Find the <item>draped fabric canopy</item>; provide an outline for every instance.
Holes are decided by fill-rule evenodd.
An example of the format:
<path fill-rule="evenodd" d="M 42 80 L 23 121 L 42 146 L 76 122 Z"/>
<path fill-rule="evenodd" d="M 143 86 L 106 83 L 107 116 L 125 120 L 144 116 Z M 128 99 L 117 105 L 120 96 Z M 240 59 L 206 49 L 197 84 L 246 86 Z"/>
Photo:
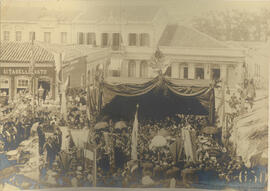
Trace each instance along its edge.
<path fill-rule="evenodd" d="M 213 124 L 214 118 L 214 111 L 215 107 L 214 98 L 214 89 L 208 85 L 209 86 L 192 85 L 192 83 L 187 83 L 183 84 L 179 83 L 174 83 L 172 80 L 168 79 L 161 75 L 143 84 L 134 83 L 112 84 L 104 82 L 103 85 L 103 99 L 101 115 L 106 115 L 116 119 L 133 119 L 137 103 L 139 106 L 139 119 L 145 118 L 156 119 L 161 119 L 164 117 L 177 114 L 209 115 L 209 122 Z"/>

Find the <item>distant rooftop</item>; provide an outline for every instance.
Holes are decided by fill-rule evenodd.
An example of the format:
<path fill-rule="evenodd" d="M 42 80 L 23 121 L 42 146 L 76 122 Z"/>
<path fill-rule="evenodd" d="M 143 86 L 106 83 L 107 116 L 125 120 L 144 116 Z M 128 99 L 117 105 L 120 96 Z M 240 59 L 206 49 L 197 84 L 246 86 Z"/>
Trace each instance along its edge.
<path fill-rule="evenodd" d="M 150 22 L 154 19 L 158 12 L 159 11 L 159 7 L 151 6 L 103 6 L 98 6 L 96 7 L 91 7 L 85 12 L 80 16 L 76 19 L 79 21 L 89 22 L 110 21 L 115 21 L 119 22 L 123 21 L 138 22 Z"/>
<path fill-rule="evenodd" d="M 167 25 L 167 26 L 164 31 L 159 42 L 160 47 L 161 46 L 178 47 L 195 48 L 228 48 L 228 46 L 217 40 L 211 37 L 192 28 L 185 26 L 174 24 L 170 24 L 172 25 Z"/>
<path fill-rule="evenodd" d="M 36 42 L 38 45 L 53 53 L 63 53 L 64 55 L 64 61 L 69 61 L 77 58 L 82 57 L 100 52 L 101 52 L 108 50 L 104 48 L 94 47 L 87 45 L 76 45 L 78 44 L 72 45 L 67 45 L 51 44 L 40 42 Z"/>
<path fill-rule="evenodd" d="M 28 22 L 34 21 L 38 21 L 45 18 L 50 18 L 59 21 L 64 21 L 69 22 L 73 20 L 79 13 L 78 11 L 64 11 L 66 12 L 61 11 L 49 10 L 45 8 L 41 7 L 34 7 L 36 8 L 30 7 L 7 7 L 1 9 L 1 14 L 0 12 L 1 18 L 2 20 L 15 21 L 30 21 Z"/>
<path fill-rule="evenodd" d="M 0 14 L 2 20 L 15 21 L 38 21 L 44 19 L 49 19 L 56 20 L 62 22 L 100 22 L 104 21 L 115 22 L 119 22 L 123 21 L 130 22 L 151 22 L 155 17 L 159 11 L 159 7 L 151 6 L 114 6 L 92 6 L 87 9 L 88 10 L 83 12 L 72 10 L 65 11 L 51 10 L 47 9 L 43 7 L 10 7 L 2 8 Z"/>
<path fill-rule="evenodd" d="M 64 61 L 69 61 L 74 59 L 101 52 L 106 52 L 107 49 L 102 48 L 92 47 L 88 45 L 67 45 L 49 44 L 41 42 L 35 42 L 33 46 L 34 54 L 34 59 L 36 63 L 51 63 L 55 62 L 54 57 L 54 53 L 64 53 Z M 0 62 L 12 62 L 29 63 L 31 60 L 31 51 L 32 45 L 28 42 L 0 42 Z"/>

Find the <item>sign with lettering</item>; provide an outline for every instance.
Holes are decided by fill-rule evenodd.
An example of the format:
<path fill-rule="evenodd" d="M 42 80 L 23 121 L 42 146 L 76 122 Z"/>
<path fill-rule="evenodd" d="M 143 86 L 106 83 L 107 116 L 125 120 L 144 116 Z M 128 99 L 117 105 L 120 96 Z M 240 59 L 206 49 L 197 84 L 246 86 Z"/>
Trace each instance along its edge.
<path fill-rule="evenodd" d="M 32 70 L 28 68 L 4 68 L 0 69 L 0 74 L 7 75 L 29 75 L 33 74 L 33 71 L 35 75 L 47 75 L 48 73 L 49 72 L 45 69 L 36 69 Z"/>

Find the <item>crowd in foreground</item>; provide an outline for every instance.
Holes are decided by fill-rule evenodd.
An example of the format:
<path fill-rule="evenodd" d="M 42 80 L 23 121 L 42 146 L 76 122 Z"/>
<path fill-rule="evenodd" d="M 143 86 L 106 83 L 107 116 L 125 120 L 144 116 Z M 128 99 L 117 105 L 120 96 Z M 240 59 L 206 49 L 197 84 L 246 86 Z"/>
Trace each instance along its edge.
<path fill-rule="evenodd" d="M 89 124 L 88 116 L 87 115 L 86 102 L 87 98 L 86 91 L 80 88 L 75 88 L 73 89 L 69 89 L 67 92 L 68 112 L 67 120 L 65 122 L 64 121 L 62 125 L 65 125 L 72 129 L 81 129 L 87 127 Z"/>
<path fill-rule="evenodd" d="M 70 132 L 65 138 L 63 136 L 59 126 L 64 126 L 70 129 L 79 129 L 88 128 L 95 131 L 94 137 L 91 143 L 97 145 L 97 186 L 136 187 L 164 187 L 191 186 L 195 183 L 203 182 L 210 185 L 209 179 L 216 180 L 227 183 L 256 183 L 261 182 L 260 176 L 256 168 L 247 168 L 244 164 L 240 157 L 232 157 L 230 152 L 227 151 L 220 142 L 221 138 L 220 132 L 216 129 L 212 131 L 204 131 L 208 126 L 208 120 L 206 116 L 186 115 L 179 114 L 168 117 L 162 120 L 139 120 L 137 155 L 138 161 L 131 160 L 132 131 L 133 121 L 114 121 L 107 119 L 104 126 L 97 128 L 93 125 L 89 125 L 86 110 L 82 108 L 86 105 L 86 92 L 79 90 L 72 92 L 68 97 L 69 107 L 67 121 L 63 121 L 63 118 L 46 108 L 41 110 L 37 110 L 33 113 L 31 107 L 26 116 L 18 116 L 1 121 L 3 150 L 15 149 L 8 147 L 17 145 L 22 141 L 30 137 L 34 124 L 37 124 L 37 133 L 39 140 L 39 154 L 45 160 L 40 172 L 57 172 L 58 178 L 54 185 L 69 186 L 91 186 L 93 181 L 92 168 L 85 168 L 82 150 L 75 145 Z M 164 144 L 154 143 L 152 142 L 158 135 L 164 140 Z M 62 145 L 63 139 L 68 139 L 68 145 L 64 149 Z M 40 178 L 49 181 L 46 176 Z M 190 180 L 189 175 L 196 178 Z M 235 101 L 234 95 L 230 98 Z M 208 176 L 208 180 L 203 178 Z"/>
<path fill-rule="evenodd" d="M 98 179 L 101 180 L 103 185 L 112 186 L 137 187 L 163 187 L 172 186 L 171 181 L 177 183 L 181 182 L 184 186 L 190 186 L 198 181 L 206 181 L 205 184 L 210 179 L 222 182 L 225 184 L 234 183 L 240 184 L 243 183 L 263 183 L 257 178 L 261 176 L 257 168 L 247 168 L 240 157 L 233 157 L 231 153 L 220 143 L 221 137 L 220 131 L 205 131 L 208 127 L 207 117 L 203 116 L 187 115 L 176 115 L 160 121 L 155 121 L 147 120 L 141 121 L 138 134 L 138 160 L 136 166 L 131 159 L 131 144 L 132 122 L 126 122 L 126 128 L 116 128 L 117 123 L 109 122 L 107 127 L 96 130 L 95 140 L 98 147 Z M 153 141 L 156 136 L 164 137 L 166 144 L 153 146 Z M 197 179 L 188 179 L 190 175 L 197 177 Z M 203 178 L 207 176 L 208 180 Z"/>

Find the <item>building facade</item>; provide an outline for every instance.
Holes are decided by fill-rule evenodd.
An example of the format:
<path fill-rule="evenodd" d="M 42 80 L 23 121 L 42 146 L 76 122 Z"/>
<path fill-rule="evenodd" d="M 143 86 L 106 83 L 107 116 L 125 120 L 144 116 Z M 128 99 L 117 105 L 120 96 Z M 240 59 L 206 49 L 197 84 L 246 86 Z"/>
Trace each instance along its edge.
<path fill-rule="evenodd" d="M 14 99 L 19 96 L 21 92 L 28 91 L 32 92 L 38 96 L 38 89 L 42 88 L 47 91 L 47 98 L 51 98 L 54 99 L 56 90 L 55 81 L 55 65 L 54 58 L 53 54 L 52 54 L 41 47 L 34 45 L 33 46 L 29 43 L 3 43 L 2 41 L 0 48 L 1 52 L 0 57 L 0 89 L 1 93 L 9 97 L 9 99 Z M 33 56 L 32 53 L 32 49 L 33 51 Z"/>
<path fill-rule="evenodd" d="M 106 78 L 112 80 L 116 80 L 124 82 L 131 79 L 148 79 L 153 77 L 157 74 L 151 66 L 151 59 L 158 46 L 165 57 L 164 65 L 168 65 L 169 77 L 179 79 L 194 79 L 205 80 L 222 79 L 229 86 L 234 86 L 234 82 L 241 80 L 242 66 L 245 62 L 245 53 L 241 48 L 237 49 L 216 40 L 189 27 L 176 24 L 175 25 L 169 24 L 168 15 L 164 10 L 158 7 L 148 6 L 126 6 L 121 7 L 113 6 L 93 6 L 81 13 L 75 11 L 65 12 L 50 11 L 43 8 L 39 9 L 37 8 L 24 18 L 22 13 L 27 11 L 27 8 L 20 9 L 10 7 L 9 11 L 2 11 L 1 28 L 1 41 L 28 41 L 34 34 L 36 41 L 51 44 L 62 44 L 67 45 L 72 44 L 107 49 L 110 53 L 110 62 L 106 62 L 103 67 L 106 71 Z M 85 79 L 91 79 L 93 76 L 92 70 L 89 65 Z M 136 14 L 140 9 L 140 15 Z"/>
<path fill-rule="evenodd" d="M 93 7 L 85 12 L 81 13 L 74 11 L 66 13 L 47 10 L 43 8 L 37 8 L 29 14 L 22 14 L 31 11 L 24 8 L 9 7 L 8 11 L 2 10 L 1 27 L 1 41 L 29 41 L 34 35 L 35 41 L 56 44 L 73 44 L 93 46 L 110 49 L 111 57 L 111 64 L 108 68 L 108 75 L 116 77 L 149 77 L 151 76 L 147 70 L 148 66 L 148 61 L 155 50 L 158 42 L 162 33 L 165 28 L 168 21 L 168 17 L 166 12 L 158 7 L 146 6 L 125 6 L 120 8 L 115 6 L 105 6 L 101 7 Z M 143 14 L 138 15 L 136 11 L 140 9 Z"/>
<path fill-rule="evenodd" d="M 234 88 L 237 82 L 240 82 L 243 77 L 243 66 L 245 63 L 245 49 L 231 47 L 225 43 L 216 40 L 194 29 L 187 26 L 175 25 L 168 25 L 164 31 L 159 43 L 160 48 L 166 57 L 166 61 L 171 67 L 171 78 L 177 79 L 200 80 L 221 80 L 228 86 Z"/>

